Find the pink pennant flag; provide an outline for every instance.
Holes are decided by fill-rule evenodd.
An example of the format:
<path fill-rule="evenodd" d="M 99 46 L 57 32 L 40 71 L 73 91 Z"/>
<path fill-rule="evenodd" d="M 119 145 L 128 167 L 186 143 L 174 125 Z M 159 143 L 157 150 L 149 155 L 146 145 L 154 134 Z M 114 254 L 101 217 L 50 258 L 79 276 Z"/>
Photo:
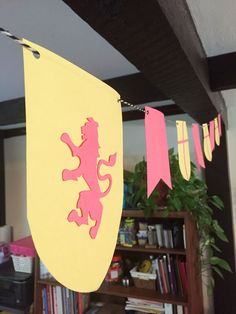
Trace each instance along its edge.
<path fill-rule="evenodd" d="M 199 125 L 197 123 L 193 123 L 192 126 L 192 131 L 194 143 L 195 156 L 196 160 L 196 164 L 198 171 L 200 171 L 200 167 L 205 168 L 204 158 L 203 156 L 202 147 L 201 145 Z"/>
<path fill-rule="evenodd" d="M 211 148 L 212 152 L 215 148 L 215 124 L 213 119 L 212 121 L 210 121 L 209 133 L 211 134 L 209 134 L 210 138 Z"/>
<path fill-rule="evenodd" d="M 222 134 L 221 120 L 221 114 L 218 114 L 218 124 L 219 132 L 219 136 L 223 135 Z"/>
<path fill-rule="evenodd" d="M 150 107 L 145 107 L 145 123 L 146 145 L 147 171 L 147 196 L 149 197 L 160 180 L 161 178 L 169 188 L 173 188 L 172 187 L 169 162 L 168 153 L 168 148 L 166 130 L 165 119 L 163 113 L 157 110 Z"/>

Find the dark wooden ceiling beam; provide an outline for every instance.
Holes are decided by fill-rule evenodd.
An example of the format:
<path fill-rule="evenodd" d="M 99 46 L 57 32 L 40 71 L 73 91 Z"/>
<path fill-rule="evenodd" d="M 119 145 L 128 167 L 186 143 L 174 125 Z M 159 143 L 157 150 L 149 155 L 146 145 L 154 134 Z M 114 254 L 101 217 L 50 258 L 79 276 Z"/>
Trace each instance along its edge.
<path fill-rule="evenodd" d="M 25 98 L 23 97 L 6 101 L 0 102 L 0 126 L 23 123 L 25 122 Z"/>
<path fill-rule="evenodd" d="M 232 52 L 234 53 L 230 53 L 216 56 L 208 58 L 209 75 L 210 79 L 210 86 L 213 92 L 214 91 L 218 91 L 236 88 L 236 52 Z"/>
<path fill-rule="evenodd" d="M 159 91 L 157 87 L 153 86 L 151 82 L 150 82 L 144 77 L 142 73 L 136 73 L 134 74 L 117 77 L 103 81 L 116 90 L 120 94 L 122 99 L 133 104 L 139 104 L 147 102 L 160 101 L 169 99 L 160 91 Z"/>
<path fill-rule="evenodd" d="M 95 30 L 117 49 L 147 77 L 151 82 L 169 98 L 174 100 L 184 111 L 188 113 L 197 121 L 201 123 L 210 120 L 216 115 L 217 111 L 221 111 L 226 123 L 226 111 L 224 101 L 222 97 L 219 93 L 213 93 L 210 89 L 208 81 L 208 72 L 206 56 L 197 33 L 185 0 L 151 0 L 147 1 L 137 0 L 130 1 L 120 0 L 91 1 L 85 0 L 64 0 L 71 8 Z"/>
<path fill-rule="evenodd" d="M 1 131 L 2 135 L 5 139 L 7 138 L 11 138 L 13 137 L 26 135 L 26 127 L 19 127 L 21 128 L 6 129 Z"/>
<path fill-rule="evenodd" d="M 117 77 L 105 80 L 104 82 L 111 86 L 113 88 L 120 94 L 122 99 L 133 104 L 140 104 L 150 102 L 167 100 L 168 98 L 162 93 L 154 86 L 140 73 L 136 73 L 134 74 Z M 22 98 L 14 99 L 6 101 L 0 102 L 0 126 L 2 126 L 20 123 L 25 123 L 25 99 L 23 96 Z M 11 136 L 12 136 L 10 132 L 5 132 Z"/>

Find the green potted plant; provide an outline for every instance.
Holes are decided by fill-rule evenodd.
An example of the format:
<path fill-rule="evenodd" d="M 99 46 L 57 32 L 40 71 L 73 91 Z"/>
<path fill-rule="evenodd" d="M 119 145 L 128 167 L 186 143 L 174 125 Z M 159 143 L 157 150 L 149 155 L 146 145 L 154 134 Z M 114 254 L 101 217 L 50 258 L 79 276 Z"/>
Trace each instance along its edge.
<path fill-rule="evenodd" d="M 215 255 L 217 252 L 218 256 L 222 252 L 216 245 L 215 239 L 218 238 L 223 241 L 228 242 L 227 238 L 224 231 L 214 217 L 213 213 L 214 209 L 223 210 L 224 206 L 223 203 L 218 196 L 209 196 L 205 182 L 196 173 L 196 166 L 191 162 L 191 177 L 189 181 L 186 181 L 182 176 L 179 169 L 178 155 L 175 154 L 173 149 L 169 149 L 169 157 L 172 181 L 173 188 L 166 191 L 161 203 L 163 206 L 163 199 L 165 202 L 164 211 L 164 215 L 168 216 L 169 213 L 173 211 L 186 211 L 191 213 L 195 219 L 197 224 L 200 240 L 200 252 L 202 264 L 201 270 L 203 271 L 207 270 L 211 265 L 211 269 L 223 278 L 222 270 L 231 271 L 229 264 L 223 259 Z M 146 168 L 146 161 L 144 160 L 136 164 L 134 172 L 128 175 L 126 181 L 128 189 L 127 194 L 127 202 L 129 206 L 143 209 L 146 216 L 149 216 L 153 210 L 159 207 L 157 200 L 160 200 L 160 192 L 158 192 L 158 187 L 152 194 L 149 199 L 147 199 Z M 213 277 L 210 277 L 212 287 L 214 284 Z"/>

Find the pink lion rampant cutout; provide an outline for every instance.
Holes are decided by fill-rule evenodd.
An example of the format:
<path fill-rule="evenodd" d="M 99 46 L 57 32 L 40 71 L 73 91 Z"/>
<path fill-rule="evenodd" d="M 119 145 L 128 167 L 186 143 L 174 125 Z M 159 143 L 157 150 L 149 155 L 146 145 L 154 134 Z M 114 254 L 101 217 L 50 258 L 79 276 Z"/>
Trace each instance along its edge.
<path fill-rule="evenodd" d="M 116 154 L 110 155 L 108 161 L 100 159 L 98 162 L 99 154 L 98 130 L 99 124 L 92 118 L 87 118 L 88 121 L 81 128 L 82 142 L 79 147 L 73 143 L 70 137 L 66 132 L 61 135 L 61 141 L 65 143 L 69 148 L 73 157 L 78 157 L 80 161 L 79 165 L 75 170 L 63 169 L 62 176 L 63 181 L 72 180 L 77 181 L 79 177 L 83 178 L 89 186 L 89 190 L 81 191 L 76 204 L 76 209 L 71 210 L 67 218 L 68 222 L 74 222 L 79 226 L 83 224 L 88 224 L 88 216 L 95 221 L 95 225 L 91 227 L 89 233 L 91 238 L 95 240 L 102 218 L 103 206 L 100 199 L 106 196 L 110 192 L 112 185 L 112 177 L 110 174 L 102 175 L 100 173 L 100 169 L 102 165 L 113 167 L 116 162 Z M 108 180 L 108 186 L 105 191 L 101 191 L 99 184 L 99 180 Z M 80 209 L 81 215 L 76 211 Z"/>

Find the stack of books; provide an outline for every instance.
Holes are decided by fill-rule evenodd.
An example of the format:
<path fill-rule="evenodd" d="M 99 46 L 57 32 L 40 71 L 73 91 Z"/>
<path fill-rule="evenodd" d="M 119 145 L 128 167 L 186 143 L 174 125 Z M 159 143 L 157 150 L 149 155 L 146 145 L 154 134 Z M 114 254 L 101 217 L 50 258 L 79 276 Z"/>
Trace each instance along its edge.
<path fill-rule="evenodd" d="M 181 305 L 170 304 L 166 303 L 162 303 L 158 302 L 139 299 L 133 298 L 128 298 L 127 302 L 126 300 L 126 305 L 125 310 L 129 313 L 142 314 L 140 313 L 167 314 L 188 314 L 187 312 L 187 308 Z"/>
<path fill-rule="evenodd" d="M 156 230 L 157 242 L 159 247 L 170 248 L 181 249 L 185 249 L 186 247 L 185 234 L 185 228 L 184 224 L 178 221 L 175 221 L 171 224 L 156 224 L 155 226 Z"/>
<path fill-rule="evenodd" d="M 164 304 L 159 302 L 145 300 L 133 298 L 128 298 L 127 302 L 126 300 L 126 305 L 125 310 L 128 311 L 136 311 L 142 313 L 149 313 L 160 314 L 164 314 L 165 312 Z"/>
<path fill-rule="evenodd" d="M 42 289 L 42 294 L 43 314 L 72 314 L 83 313 L 88 306 L 88 294 L 79 294 L 61 286 L 56 286 L 48 285 Z"/>
<path fill-rule="evenodd" d="M 162 294 L 171 294 L 176 295 L 183 296 L 187 295 L 188 290 L 188 286 L 186 268 L 186 263 L 184 259 L 174 255 L 163 254 L 153 261 L 153 265 L 157 274 L 157 291 Z"/>

